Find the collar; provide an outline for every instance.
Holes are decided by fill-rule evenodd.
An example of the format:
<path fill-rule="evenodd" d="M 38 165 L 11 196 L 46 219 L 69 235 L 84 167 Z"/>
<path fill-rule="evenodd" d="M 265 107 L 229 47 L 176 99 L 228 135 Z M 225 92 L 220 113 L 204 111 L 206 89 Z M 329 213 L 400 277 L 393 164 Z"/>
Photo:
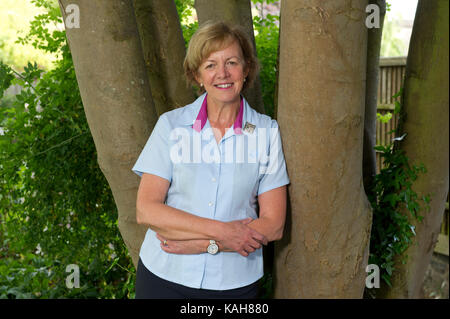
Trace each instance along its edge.
<path fill-rule="evenodd" d="M 207 108 L 207 94 L 204 94 L 204 96 L 202 104 L 198 113 L 196 119 L 192 125 L 193 129 L 199 132 L 202 130 L 206 123 L 208 119 Z M 233 127 L 235 134 L 242 134 L 242 127 L 244 108 L 244 99 L 245 98 L 241 97 L 240 102 L 240 109 L 235 121 L 233 125 Z"/>

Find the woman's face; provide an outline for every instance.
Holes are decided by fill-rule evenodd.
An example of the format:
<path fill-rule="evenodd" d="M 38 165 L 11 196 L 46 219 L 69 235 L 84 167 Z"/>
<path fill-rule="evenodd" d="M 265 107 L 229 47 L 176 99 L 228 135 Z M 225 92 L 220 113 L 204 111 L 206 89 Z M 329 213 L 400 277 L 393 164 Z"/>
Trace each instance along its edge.
<path fill-rule="evenodd" d="M 244 82 L 244 80 L 248 74 L 248 70 L 246 70 L 245 63 L 241 48 L 237 41 L 234 41 L 231 45 L 219 51 L 214 52 L 202 62 L 198 70 L 197 81 L 203 84 L 205 89 L 208 93 L 208 97 L 219 103 L 231 103 L 239 101 L 240 95 Z"/>

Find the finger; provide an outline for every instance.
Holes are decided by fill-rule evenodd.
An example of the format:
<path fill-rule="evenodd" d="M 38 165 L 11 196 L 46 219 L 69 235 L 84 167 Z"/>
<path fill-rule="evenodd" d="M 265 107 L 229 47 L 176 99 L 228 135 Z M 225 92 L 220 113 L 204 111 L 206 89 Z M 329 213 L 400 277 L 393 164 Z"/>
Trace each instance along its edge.
<path fill-rule="evenodd" d="M 266 237 L 258 232 L 254 230 L 253 229 L 252 238 L 255 240 L 264 245 L 267 245 L 268 241 Z"/>
<path fill-rule="evenodd" d="M 240 251 L 239 250 L 239 254 L 245 257 L 247 257 L 249 254 L 244 250 Z"/>
<path fill-rule="evenodd" d="M 252 237 L 247 243 L 249 244 L 247 245 L 249 245 L 255 249 L 258 249 L 262 247 L 263 244 L 264 246 L 264 240 L 260 240 Z"/>
<path fill-rule="evenodd" d="M 157 234 L 157 237 L 161 242 L 164 246 L 168 246 L 168 240 L 167 240 L 163 237 Z"/>
<path fill-rule="evenodd" d="M 245 248 L 245 251 L 250 254 L 251 253 L 253 253 L 256 249 L 251 245 L 249 245 L 249 246 Z M 259 248 L 258 246 L 257 248 Z"/>
<path fill-rule="evenodd" d="M 255 240 L 251 240 L 248 244 L 248 247 L 254 250 L 251 251 L 249 252 L 253 252 L 257 249 L 261 248 L 261 243 Z M 246 249 L 247 251 L 249 250 L 247 249 Z"/>
<path fill-rule="evenodd" d="M 240 221 L 245 225 L 246 225 L 253 221 L 254 220 L 250 217 L 247 218 Z"/>
<path fill-rule="evenodd" d="M 264 235 L 263 237 L 263 241 L 262 239 L 261 244 L 266 245 L 267 245 L 269 241 L 268 240 Z"/>
<path fill-rule="evenodd" d="M 168 253 L 172 253 L 172 254 L 176 253 L 176 251 L 175 247 L 170 246 L 166 245 L 165 246 L 162 242 L 160 245 L 160 246 L 162 250 Z"/>

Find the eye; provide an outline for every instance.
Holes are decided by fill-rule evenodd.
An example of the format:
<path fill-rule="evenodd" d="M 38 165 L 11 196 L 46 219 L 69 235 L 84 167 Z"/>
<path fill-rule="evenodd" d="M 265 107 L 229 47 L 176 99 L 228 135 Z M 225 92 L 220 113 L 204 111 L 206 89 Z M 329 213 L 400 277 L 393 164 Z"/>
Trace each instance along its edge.
<path fill-rule="evenodd" d="M 205 67 L 205 69 L 209 69 L 214 67 L 214 64 L 207 64 Z"/>
<path fill-rule="evenodd" d="M 231 65 L 237 65 L 237 62 L 235 61 L 228 61 L 228 64 Z"/>

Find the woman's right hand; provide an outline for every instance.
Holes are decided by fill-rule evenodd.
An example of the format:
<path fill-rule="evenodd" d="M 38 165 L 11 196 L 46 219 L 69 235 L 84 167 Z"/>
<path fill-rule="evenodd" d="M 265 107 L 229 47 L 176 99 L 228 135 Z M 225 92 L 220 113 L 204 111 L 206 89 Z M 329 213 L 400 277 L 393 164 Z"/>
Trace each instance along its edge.
<path fill-rule="evenodd" d="M 247 225 L 254 219 L 250 218 L 245 218 L 247 219 L 241 220 L 233 221 L 225 223 L 224 231 L 218 239 L 219 245 L 222 249 L 222 250 L 229 251 L 229 250 L 237 252 L 242 256 L 246 257 L 257 249 L 261 248 L 261 245 L 267 245 L 268 241 L 266 237 Z"/>

